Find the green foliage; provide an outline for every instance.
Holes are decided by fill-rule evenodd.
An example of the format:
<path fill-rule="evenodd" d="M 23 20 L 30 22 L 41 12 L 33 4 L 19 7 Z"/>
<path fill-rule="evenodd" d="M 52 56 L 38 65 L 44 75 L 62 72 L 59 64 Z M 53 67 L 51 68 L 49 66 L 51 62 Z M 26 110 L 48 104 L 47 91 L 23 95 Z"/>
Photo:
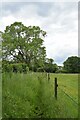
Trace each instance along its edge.
<path fill-rule="evenodd" d="M 55 61 L 53 59 L 49 58 L 47 58 L 44 66 L 44 70 L 47 72 L 54 73 L 58 70 L 58 68 L 57 64 L 52 63 Z"/>
<path fill-rule="evenodd" d="M 30 73 L 26 74 L 16 73 L 9 74 L 11 73 L 4 73 L 2 74 L 3 92 L 2 97 L 3 101 L 2 117 L 5 118 L 35 118 L 33 119 L 40 118 L 61 118 L 77 118 L 78 116 L 78 104 L 74 104 L 76 103 L 74 102 L 78 103 L 78 75 L 76 74 L 50 74 L 50 80 L 48 83 L 47 77 L 45 73 Z M 58 81 L 58 98 L 59 99 L 55 100 L 54 93 L 54 79 L 57 75 Z M 71 99 L 62 92 L 61 89 L 67 93 L 69 95 L 75 100 L 75 102 L 71 100 Z"/>
<path fill-rule="evenodd" d="M 29 70 L 28 66 L 26 65 L 28 64 L 22 63 L 15 63 L 11 64 L 7 63 L 8 64 L 3 64 L 2 67 L 3 68 L 2 71 L 5 72 L 16 72 L 16 73 L 18 72 L 23 73 L 21 72 L 27 73 Z"/>
<path fill-rule="evenodd" d="M 63 63 L 64 65 L 64 71 L 65 69 L 67 73 L 80 73 L 80 57 L 74 56 L 70 56 L 72 57 L 68 57 L 68 59 Z"/>
<path fill-rule="evenodd" d="M 42 39 L 46 36 L 46 32 L 40 29 L 40 27 L 36 26 L 31 26 L 27 27 L 25 26 L 20 22 L 16 22 L 14 23 L 9 26 L 7 26 L 5 30 L 2 34 L 3 42 L 2 40 L 3 56 L 3 60 L 7 60 L 10 61 L 12 60 L 18 63 L 20 62 L 22 63 L 26 63 L 28 66 L 29 67 L 31 66 L 32 68 L 33 63 L 35 66 L 37 62 L 38 66 L 40 66 L 44 64 L 46 53 L 45 47 L 43 45 L 44 40 Z"/>

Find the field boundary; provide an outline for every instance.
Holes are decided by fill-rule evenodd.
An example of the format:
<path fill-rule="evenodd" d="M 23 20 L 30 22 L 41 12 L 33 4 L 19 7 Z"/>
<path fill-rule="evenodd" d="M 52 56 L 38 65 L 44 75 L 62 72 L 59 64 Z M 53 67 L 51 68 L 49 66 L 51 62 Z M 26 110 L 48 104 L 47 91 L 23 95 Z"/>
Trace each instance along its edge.
<path fill-rule="evenodd" d="M 59 86 L 58 88 L 69 98 L 77 105 L 79 104 L 70 96 L 70 95 L 65 92 L 64 93 L 64 89 L 63 91 Z"/>

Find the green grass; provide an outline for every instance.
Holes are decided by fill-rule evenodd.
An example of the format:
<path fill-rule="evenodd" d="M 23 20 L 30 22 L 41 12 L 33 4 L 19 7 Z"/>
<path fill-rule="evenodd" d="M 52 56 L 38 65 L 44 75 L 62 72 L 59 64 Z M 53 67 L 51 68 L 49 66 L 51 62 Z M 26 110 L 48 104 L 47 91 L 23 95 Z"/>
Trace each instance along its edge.
<path fill-rule="evenodd" d="M 18 73 L 16 74 L 12 73 L 8 74 L 9 73 L 3 73 L 2 77 L 3 79 L 2 83 L 3 85 L 3 95 L 2 93 L 3 101 L 2 107 L 3 109 L 2 114 L 3 118 L 74 118 L 78 117 L 78 79 L 78 75 L 76 74 L 50 74 L 50 81 L 47 80 L 47 78 L 46 73 L 34 73 L 22 74 Z M 57 100 L 55 99 L 54 94 L 54 78 L 57 77 L 58 81 L 58 96 Z M 65 95 L 68 94 L 69 96 Z"/>

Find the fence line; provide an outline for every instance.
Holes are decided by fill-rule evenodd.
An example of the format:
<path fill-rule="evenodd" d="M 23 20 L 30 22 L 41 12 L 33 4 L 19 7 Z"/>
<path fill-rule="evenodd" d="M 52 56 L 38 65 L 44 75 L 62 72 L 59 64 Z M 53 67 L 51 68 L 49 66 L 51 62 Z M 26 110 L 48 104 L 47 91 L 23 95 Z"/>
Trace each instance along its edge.
<path fill-rule="evenodd" d="M 70 95 L 65 92 L 64 93 L 64 89 L 63 91 L 60 87 L 58 87 L 66 96 L 67 94 L 67 97 L 71 99 L 77 106 L 78 104 Z"/>

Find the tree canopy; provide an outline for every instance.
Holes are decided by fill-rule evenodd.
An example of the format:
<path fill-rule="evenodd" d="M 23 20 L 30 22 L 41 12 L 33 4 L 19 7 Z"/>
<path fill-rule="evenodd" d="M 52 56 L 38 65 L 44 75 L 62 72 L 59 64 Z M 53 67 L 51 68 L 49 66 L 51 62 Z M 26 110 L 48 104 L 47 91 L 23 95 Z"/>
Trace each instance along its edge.
<path fill-rule="evenodd" d="M 80 57 L 74 56 L 70 56 L 72 57 L 68 57 L 68 59 L 63 63 L 64 65 L 64 70 L 66 70 L 66 72 L 71 73 L 80 73 Z"/>
<path fill-rule="evenodd" d="M 44 68 L 46 72 L 55 73 L 58 69 L 58 68 L 57 64 L 53 63 L 55 61 L 51 58 L 46 58 L 45 67 Z"/>
<path fill-rule="evenodd" d="M 44 63 L 46 55 L 46 51 L 44 46 L 43 45 L 44 40 L 42 39 L 46 36 L 46 32 L 42 30 L 41 30 L 39 26 L 29 26 L 27 27 L 20 22 L 16 22 L 14 23 L 9 26 L 7 26 L 5 30 L 2 34 L 3 41 L 2 42 L 3 56 L 3 60 L 12 60 L 18 63 L 20 62 L 28 64 L 30 66 L 32 66 L 36 64 L 38 66 L 42 66 Z"/>

